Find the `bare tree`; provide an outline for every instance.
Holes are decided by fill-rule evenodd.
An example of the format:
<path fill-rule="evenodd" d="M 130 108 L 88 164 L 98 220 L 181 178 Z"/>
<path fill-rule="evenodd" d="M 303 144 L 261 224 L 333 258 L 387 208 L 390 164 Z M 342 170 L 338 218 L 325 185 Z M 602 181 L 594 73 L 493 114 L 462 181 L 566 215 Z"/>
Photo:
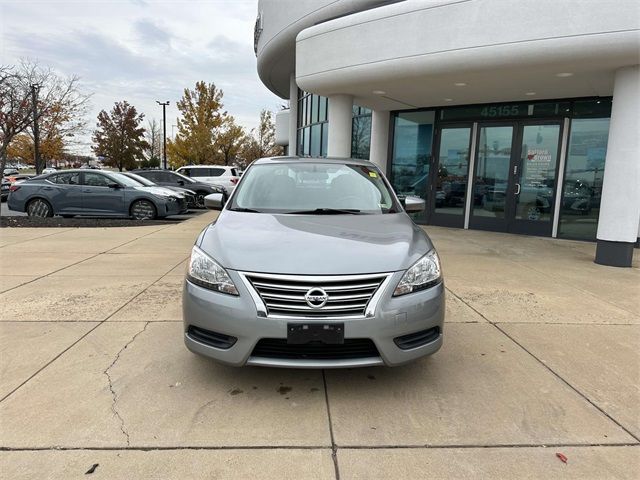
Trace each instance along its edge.
<path fill-rule="evenodd" d="M 162 136 L 163 134 L 161 126 L 155 119 L 147 121 L 147 127 L 145 131 L 145 139 L 148 145 L 144 152 L 144 157 L 149 164 L 160 164 L 160 160 L 162 156 L 162 152 L 163 140 Z"/>
<path fill-rule="evenodd" d="M 34 141 L 33 99 L 32 94 L 33 87 L 37 89 L 37 121 L 40 132 L 40 142 L 42 157 L 45 161 L 57 160 L 62 154 L 64 147 L 71 143 L 72 139 L 85 131 L 90 96 L 79 92 L 79 77 L 75 76 L 64 78 L 56 74 L 52 69 L 39 66 L 37 62 L 22 60 L 18 66 L 0 66 L 0 155 L 3 169 L 6 163 L 8 145 L 22 132 L 29 137 L 32 146 Z"/>

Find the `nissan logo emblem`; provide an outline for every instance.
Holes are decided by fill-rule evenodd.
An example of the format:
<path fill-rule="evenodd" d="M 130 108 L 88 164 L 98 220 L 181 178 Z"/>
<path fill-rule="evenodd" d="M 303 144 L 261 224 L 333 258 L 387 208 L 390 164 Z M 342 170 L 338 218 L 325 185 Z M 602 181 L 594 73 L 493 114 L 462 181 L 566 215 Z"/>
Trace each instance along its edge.
<path fill-rule="evenodd" d="M 318 287 L 312 287 L 305 295 L 305 299 L 307 304 L 312 308 L 322 308 L 327 303 L 328 299 L 328 295 L 322 288 Z"/>

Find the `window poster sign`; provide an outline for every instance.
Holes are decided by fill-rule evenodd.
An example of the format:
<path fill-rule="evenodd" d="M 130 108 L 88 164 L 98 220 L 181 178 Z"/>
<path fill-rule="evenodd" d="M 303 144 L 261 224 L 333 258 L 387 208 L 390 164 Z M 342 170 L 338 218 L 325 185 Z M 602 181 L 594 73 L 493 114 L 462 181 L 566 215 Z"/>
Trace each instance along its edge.
<path fill-rule="evenodd" d="M 527 149 L 527 157 L 525 167 L 525 185 L 533 187 L 542 185 L 548 177 L 549 172 L 553 170 L 555 166 L 552 163 L 553 157 L 550 151 L 544 148 L 538 148 L 536 149 Z"/>

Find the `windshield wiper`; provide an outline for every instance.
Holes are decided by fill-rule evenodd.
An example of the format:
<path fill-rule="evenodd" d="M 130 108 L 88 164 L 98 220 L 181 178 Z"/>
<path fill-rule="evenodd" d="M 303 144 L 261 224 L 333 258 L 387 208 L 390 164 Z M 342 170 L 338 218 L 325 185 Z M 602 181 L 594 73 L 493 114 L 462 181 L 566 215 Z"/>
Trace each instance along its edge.
<path fill-rule="evenodd" d="M 361 214 L 361 211 L 357 209 L 345 209 L 323 208 L 316 208 L 318 209 L 310 210 L 294 211 L 286 212 L 286 214 L 299 214 L 322 215 L 347 214 L 352 214 L 356 215 Z"/>
<path fill-rule="evenodd" d="M 230 211 L 240 212 L 257 213 L 263 213 L 261 211 L 249 208 L 239 207 L 235 207 L 237 208 L 229 208 Z"/>

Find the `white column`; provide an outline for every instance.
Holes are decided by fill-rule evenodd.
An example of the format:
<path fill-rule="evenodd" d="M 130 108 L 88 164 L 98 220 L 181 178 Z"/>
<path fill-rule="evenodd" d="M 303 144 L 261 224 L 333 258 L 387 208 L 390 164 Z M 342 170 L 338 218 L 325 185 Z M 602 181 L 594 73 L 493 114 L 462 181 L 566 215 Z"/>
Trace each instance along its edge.
<path fill-rule="evenodd" d="M 290 91 L 289 100 L 290 104 L 289 115 L 290 115 L 289 122 L 289 145 L 288 154 L 291 156 L 297 156 L 297 143 L 298 99 L 298 87 L 296 82 L 295 73 L 292 73 L 290 77 Z"/>
<path fill-rule="evenodd" d="M 381 169 L 384 174 L 387 170 L 388 160 L 389 132 L 390 112 L 388 111 L 382 111 L 374 110 L 372 113 L 371 134 L 370 151 L 370 161 L 376 164 Z"/>
<path fill-rule="evenodd" d="M 633 246 L 638 237 L 638 221 L 640 217 L 640 66 L 636 66 L 619 69 L 615 74 L 612 111 L 603 182 L 597 237 L 596 263 L 615 266 L 630 266 L 633 254 Z"/>
<path fill-rule="evenodd" d="M 353 97 L 350 95 L 339 94 L 328 97 L 328 136 L 327 157 L 350 158 L 351 154 L 352 126 L 353 106 Z"/>

